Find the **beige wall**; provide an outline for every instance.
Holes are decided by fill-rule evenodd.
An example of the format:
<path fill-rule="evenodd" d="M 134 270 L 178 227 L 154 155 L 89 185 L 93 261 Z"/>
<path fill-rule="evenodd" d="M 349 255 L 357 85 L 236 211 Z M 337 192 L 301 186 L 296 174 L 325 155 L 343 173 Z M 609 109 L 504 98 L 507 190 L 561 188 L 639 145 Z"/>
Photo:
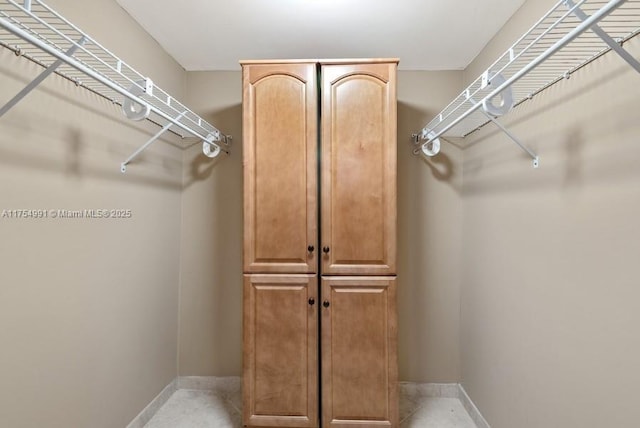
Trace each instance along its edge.
<path fill-rule="evenodd" d="M 242 364 L 241 350 L 242 296 L 242 131 L 241 83 L 240 72 L 189 72 L 187 98 L 189 107 L 216 125 L 225 133 L 233 136 L 234 142 L 230 155 L 211 160 L 203 156 L 200 144 L 184 152 L 184 186 L 182 202 L 183 218 L 181 228 L 181 261 L 179 371 L 180 375 L 240 376 Z"/>
<path fill-rule="evenodd" d="M 494 428 L 633 426 L 640 416 L 633 390 L 640 380 L 640 344 L 636 258 L 640 251 L 640 229 L 634 226 L 640 209 L 638 92 L 638 75 L 610 54 L 516 109 L 503 123 L 541 155 L 541 168 L 535 171 L 517 146 L 489 126 L 467 139 L 464 150 L 448 143 L 436 158 L 426 159 L 410 155 L 408 135 L 428 121 L 449 101 L 556 1 L 528 1 L 468 69 L 464 72 L 400 72 L 398 88 L 400 379 L 423 382 L 461 382 Z M 0 376 L 8 387 L 0 391 L 0 420 L 11 427 L 122 427 L 177 375 L 239 375 L 241 371 L 241 298 L 242 175 L 241 92 L 240 72 L 185 72 L 112 1 L 87 4 L 63 0 L 50 0 L 50 4 L 236 140 L 231 155 L 213 161 L 202 156 L 199 143 L 181 152 L 174 137 L 156 144 L 122 176 L 117 167 L 156 130 L 151 124 L 126 122 L 116 107 L 54 76 L 0 120 L 0 209 L 38 208 L 51 209 L 131 208 L 130 220 L 24 220 L 0 218 L 0 325 Z M 0 86 L 7 99 L 41 70 L 7 51 L 0 51 Z M 639 57 L 640 39 L 627 45 Z"/>
<path fill-rule="evenodd" d="M 461 277 L 459 267 L 462 241 L 462 152 L 453 145 L 444 146 L 440 156 L 428 159 L 413 155 L 409 137 L 438 113 L 443 106 L 459 93 L 463 73 L 453 72 L 400 72 L 398 79 L 398 232 L 399 368 L 401 380 L 419 382 L 458 382 L 460 374 L 459 353 L 459 297 Z"/>
<path fill-rule="evenodd" d="M 402 380 L 441 382 L 457 382 L 459 378 L 459 260 L 461 256 L 461 152 L 454 147 L 446 147 L 442 156 L 426 162 L 410 154 L 409 134 L 436 113 L 442 105 L 460 90 L 462 72 L 400 72 L 398 89 L 399 229 L 399 250 L 400 376 Z M 241 72 L 188 72 L 188 103 L 198 112 L 234 136 L 235 144 L 231 156 L 219 162 L 202 160 L 197 146 L 184 154 L 186 187 L 183 196 L 182 248 L 180 308 L 180 375 L 241 375 L 241 291 L 242 193 Z"/>
<path fill-rule="evenodd" d="M 640 252 L 640 168 L 639 75 L 614 54 L 609 54 L 519 107 L 502 120 L 509 129 L 541 156 L 540 170 L 531 169 L 530 160 L 507 138 L 490 127 L 472 136 L 464 153 L 464 200 L 462 314 L 462 383 L 493 428 L 583 428 L 636 426 L 640 417 L 637 389 L 640 379 L 640 312 L 637 305 L 640 300 L 638 256 Z M 529 0 L 485 52 L 499 53 L 555 2 Z M 475 74 L 489 65 L 489 55 L 482 55 L 471 68 Z M 640 58 L 640 39 L 625 45 Z"/>
<path fill-rule="evenodd" d="M 118 165 L 158 128 L 150 124 L 126 121 L 114 105 L 54 75 L 0 119 L 0 209 L 131 209 L 132 219 L 0 219 L 0 403 L 0 426 L 16 428 L 67 428 L 71 427 L 122 428 L 176 376 L 180 227 L 182 172 L 182 151 L 162 141 L 156 144 L 122 176 Z M 161 86 L 181 98 L 184 94 L 185 72 L 111 0 L 85 2 L 50 0 L 50 4 L 141 71 L 147 73 Z M 42 70 L 9 51 L 0 49 L 0 105 L 4 103 Z"/>

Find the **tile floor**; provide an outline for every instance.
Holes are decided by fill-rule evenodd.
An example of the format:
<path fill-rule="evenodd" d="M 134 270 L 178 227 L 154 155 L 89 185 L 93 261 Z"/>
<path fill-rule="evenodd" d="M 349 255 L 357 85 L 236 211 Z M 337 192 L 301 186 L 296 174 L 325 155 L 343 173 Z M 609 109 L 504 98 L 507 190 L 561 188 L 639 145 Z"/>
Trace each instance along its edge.
<path fill-rule="evenodd" d="M 238 381 L 236 385 L 227 385 L 223 388 L 215 391 L 203 389 L 178 389 L 145 426 L 145 428 L 241 428 L 241 395 Z M 401 428 L 477 428 L 464 408 L 459 399 L 427 396 L 420 389 L 410 385 L 400 385 L 400 410 Z"/>

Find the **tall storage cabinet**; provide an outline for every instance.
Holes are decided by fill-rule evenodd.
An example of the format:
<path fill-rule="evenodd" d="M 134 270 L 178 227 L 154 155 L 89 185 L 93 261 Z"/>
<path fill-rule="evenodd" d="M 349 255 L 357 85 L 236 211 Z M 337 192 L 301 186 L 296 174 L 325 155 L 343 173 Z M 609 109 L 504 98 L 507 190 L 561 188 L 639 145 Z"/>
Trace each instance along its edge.
<path fill-rule="evenodd" d="M 243 339 L 243 424 L 249 427 L 374 427 L 398 427 L 397 379 L 396 234 L 396 59 L 383 60 L 289 61 L 243 61 L 244 270 Z"/>

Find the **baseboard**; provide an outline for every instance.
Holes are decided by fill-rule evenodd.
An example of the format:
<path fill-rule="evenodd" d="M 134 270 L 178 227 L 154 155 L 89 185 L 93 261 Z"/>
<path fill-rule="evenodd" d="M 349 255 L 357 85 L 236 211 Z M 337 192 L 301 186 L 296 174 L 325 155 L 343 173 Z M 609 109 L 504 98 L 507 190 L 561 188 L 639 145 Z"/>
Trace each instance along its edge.
<path fill-rule="evenodd" d="M 234 392 L 240 391 L 241 385 L 241 377 L 216 377 L 194 376 L 181 376 L 176 378 L 164 388 L 162 392 L 157 396 L 128 424 L 126 428 L 143 428 L 176 391 L 181 389 L 214 391 L 222 395 L 228 399 L 229 404 L 241 415 L 241 403 L 237 402 L 230 398 Z"/>
<path fill-rule="evenodd" d="M 220 377 L 198 376 L 181 376 L 176 379 L 177 385 L 177 389 L 206 390 L 214 391 L 225 394 L 239 390 L 241 386 L 241 377 Z"/>
<path fill-rule="evenodd" d="M 401 395 L 426 397 L 433 398 L 459 398 L 459 389 L 458 384 L 453 383 L 449 384 L 441 383 L 425 383 L 403 382 L 399 382 L 399 390 Z"/>
<path fill-rule="evenodd" d="M 473 402 L 462 385 L 458 383 L 459 398 L 463 405 L 465 409 L 472 419 L 478 428 L 490 428 L 490 426 L 474 403 Z"/>
<path fill-rule="evenodd" d="M 406 397 L 452 398 L 459 400 L 475 424 L 477 428 L 490 428 L 490 426 L 484 418 L 476 406 L 472 401 L 464 389 L 461 384 L 453 383 L 450 384 L 426 383 L 400 382 L 399 387 L 400 395 Z M 405 417 L 405 419 L 411 415 L 412 411 L 409 410 Z"/>
<path fill-rule="evenodd" d="M 176 378 L 170 383 L 141 411 L 126 428 L 143 428 L 167 401 L 173 393 L 180 389 L 216 391 L 228 397 L 241 388 L 241 377 L 236 377 L 183 376 Z M 462 386 L 456 383 L 448 384 L 429 383 L 421 384 L 410 382 L 399 382 L 399 388 L 400 394 L 406 396 L 415 396 L 439 398 L 455 398 L 459 399 L 467 412 L 478 428 L 491 428 Z M 230 402 L 240 413 L 241 403 Z"/>
<path fill-rule="evenodd" d="M 166 402 L 177 389 L 177 382 L 175 378 L 128 424 L 126 428 L 143 428 Z"/>

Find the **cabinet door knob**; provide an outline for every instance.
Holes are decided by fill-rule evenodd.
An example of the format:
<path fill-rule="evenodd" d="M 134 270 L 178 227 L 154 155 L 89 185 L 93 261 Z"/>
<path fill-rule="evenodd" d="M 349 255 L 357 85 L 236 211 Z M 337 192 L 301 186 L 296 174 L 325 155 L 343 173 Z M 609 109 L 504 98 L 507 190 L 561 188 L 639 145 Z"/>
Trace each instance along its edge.
<path fill-rule="evenodd" d="M 331 249 L 327 246 L 323 247 L 322 251 L 326 254 L 328 254 L 330 250 Z"/>
<path fill-rule="evenodd" d="M 308 249 L 308 252 L 312 253 L 315 249 L 316 248 L 312 245 L 309 245 L 307 249 Z"/>
<path fill-rule="evenodd" d="M 328 308 L 330 305 L 329 301 L 325 300 L 323 303 L 323 306 L 326 308 Z"/>
<path fill-rule="evenodd" d="M 315 300 L 312 296 L 311 298 L 309 298 L 308 302 L 310 306 L 313 306 L 315 304 Z"/>

